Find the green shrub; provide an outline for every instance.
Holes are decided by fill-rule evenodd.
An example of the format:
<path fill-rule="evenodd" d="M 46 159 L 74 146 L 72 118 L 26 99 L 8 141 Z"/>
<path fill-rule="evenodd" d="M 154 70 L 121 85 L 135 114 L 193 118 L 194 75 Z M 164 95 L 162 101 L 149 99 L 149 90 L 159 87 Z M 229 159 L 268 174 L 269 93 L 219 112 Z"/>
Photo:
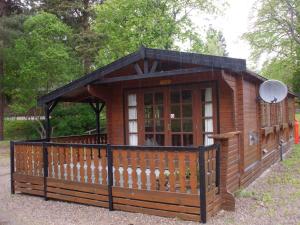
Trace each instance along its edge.
<path fill-rule="evenodd" d="M 14 120 L 16 121 L 5 120 L 4 125 L 4 134 L 5 140 L 19 140 L 36 139 L 40 138 L 40 136 L 36 129 L 37 126 L 38 128 L 38 123 L 35 121 L 24 121 Z"/>

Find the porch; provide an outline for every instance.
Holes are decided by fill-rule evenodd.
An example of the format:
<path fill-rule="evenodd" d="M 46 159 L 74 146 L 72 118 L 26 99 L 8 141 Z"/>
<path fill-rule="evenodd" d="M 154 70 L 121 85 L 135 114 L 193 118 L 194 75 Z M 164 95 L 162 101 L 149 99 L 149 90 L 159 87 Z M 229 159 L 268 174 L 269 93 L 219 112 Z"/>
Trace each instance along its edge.
<path fill-rule="evenodd" d="M 221 208 L 224 208 L 224 187 L 221 189 L 220 144 L 215 144 L 210 146 L 190 147 L 135 146 L 100 144 L 83 144 L 75 143 L 73 138 L 68 139 L 63 137 L 64 143 L 38 141 L 32 142 L 11 142 L 11 194 L 22 193 L 44 197 L 46 200 L 51 199 L 79 203 L 107 208 L 111 210 L 120 210 L 132 212 L 137 212 L 168 217 L 178 217 L 182 219 L 204 222 Z M 91 138 L 86 136 L 76 140 L 84 142 L 89 142 Z"/>

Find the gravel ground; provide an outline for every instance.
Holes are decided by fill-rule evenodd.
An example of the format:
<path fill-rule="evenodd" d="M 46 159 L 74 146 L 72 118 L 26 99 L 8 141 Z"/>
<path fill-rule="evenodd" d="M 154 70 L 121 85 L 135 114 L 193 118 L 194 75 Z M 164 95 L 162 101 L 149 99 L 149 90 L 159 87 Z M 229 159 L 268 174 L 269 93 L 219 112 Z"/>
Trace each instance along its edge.
<path fill-rule="evenodd" d="M 146 225 L 151 224 L 160 225 L 195 225 L 200 223 L 182 221 L 175 219 L 157 217 L 135 213 L 131 213 L 116 211 L 110 212 L 106 209 L 56 201 L 49 201 L 45 202 L 42 198 L 22 195 L 19 194 L 11 196 L 9 182 L 10 177 L 9 172 L 9 166 L 8 149 L 0 146 L 0 225 L 33 225 L 37 224 L 46 225 L 90 224 L 105 225 L 115 224 L 122 225 Z M 221 211 L 206 224 L 295 224 L 300 225 L 300 147 L 298 147 L 284 163 L 279 163 L 274 166 L 249 187 L 236 193 L 237 194 L 236 211 L 232 212 Z"/>

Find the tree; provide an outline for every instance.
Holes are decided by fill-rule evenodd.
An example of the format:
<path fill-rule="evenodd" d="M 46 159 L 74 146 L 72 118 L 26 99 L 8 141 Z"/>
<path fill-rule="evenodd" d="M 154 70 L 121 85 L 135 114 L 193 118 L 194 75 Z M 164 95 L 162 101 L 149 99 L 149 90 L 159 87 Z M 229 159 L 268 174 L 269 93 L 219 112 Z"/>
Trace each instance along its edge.
<path fill-rule="evenodd" d="M 36 106 L 36 100 L 39 95 L 44 94 L 73 79 L 80 69 L 78 63 L 73 55 L 68 43 L 71 41 L 71 36 L 72 32 L 71 28 L 62 23 L 56 16 L 48 13 L 41 13 L 30 17 L 24 22 L 24 34 L 16 40 L 13 47 L 7 49 L 5 61 L 6 67 L 5 90 L 10 99 L 10 106 L 13 111 L 23 113 Z"/>
<path fill-rule="evenodd" d="M 5 96 L 3 91 L 4 67 L 4 48 L 8 46 L 15 35 L 20 30 L 18 26 L 23 17 L 17 15 L 23 13 L 24 9 L 26 8 L 24 4 L 21 0 L 7 0 L 0 2 L 0 142 L 4 137 L 4 116 L 5 100 Z"/>
<path fill-rule="evenodd" d="M 291 85 L 295 84 L 290 77 L 290 74 L 296 74 L 295 71 L 300 66 L 298 64 L 300 57 L 298 50 L 300 46 L 300 2 L 297 0 L 264 0 L 261 2 L 257 2 L 252 23 L 251 31 L 243 35 L 244 38 L 249 41 L 252 48 L 252 57 L 254 61 L 258 60 L 261 56 L 268 57 L 268 61 L 264 64 L 263 73 L 273 73 L 276 78 L 286 81 L 289 81 Z"/>
<path fill-rule="evenodd" d="M 200 0 L 142 0 L 110 0 L 101 5 L 96 6 L 96 19 L 92 27 L 94 31 L 105 36 L 103 46 L 99 52 L 97 61 L 99 65 L 104 65 L 124 55 L 134 51 L 142 45 L 149 47 L 168 49 L 178 49 L 183 42 L 187 40 L 191 33 L 194 33 L 194 27 L 190 19 L 191 13 L 196 11 L 216 13 L 217 7 L 214 1 Z"/>
<path fill-rule="evenodd" d="M 228 56 L 228 52 L 226 50 L 226 42 L 222 32 L 215 29 L 210 26 L 207 32 L 206 33 L 206 37 L 204 41 L 196 34 L 190 37 L 191 43 L 191 51 L 194 52 L 206 54 L 216 55 L 221 56 Z"/>
<path fill-rule="evenodd" d="M 72 1 L 68 0 L 35 0 L 33 1 L 41 3 L 37 5 L 37 9 L 45 11 L 51 13 L 55 15 L 62 20 L 62 21 L 73 29 L 73 37 L 72 48 L 76 51 L 77 55 L 81 58 L 85 73 L 89 72 L 95 68 L 95 62 L 96 56 L 98 51 L 102 45 L 103 36 L 94 32 L 90 29 L 91 24 L 94 20 L 93 6 L 97 5 L 101 5 L 105 0 L 76 0 Z"/>

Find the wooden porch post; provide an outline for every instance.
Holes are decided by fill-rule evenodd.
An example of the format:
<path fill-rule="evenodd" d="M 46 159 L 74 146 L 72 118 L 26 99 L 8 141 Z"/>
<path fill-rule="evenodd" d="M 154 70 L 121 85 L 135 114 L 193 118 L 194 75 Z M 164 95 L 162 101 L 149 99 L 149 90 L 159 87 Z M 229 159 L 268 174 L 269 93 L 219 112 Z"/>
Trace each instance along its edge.
<path fill-rule="evenodd" d="M 95 106 L 93 103 L 90 103 L 91 106 L 95 113 L 96 119 L 96 126 L 97 144 L 101 144 L 100 143 L 101 128 L 100 117 L 101 113 L 105 105 L 105 103 L 102 103 L 101 106 L 101 108 L 99 102 L 98 103 L 97 101 Z"/>
<path fill-rule="evenodd" d="M 57 101 L 53 101 L 55 102 L 45 104 L 44 110 L 45 112 L 45 120 L 46 124 L 45 131 L 45 137 L 47 142 L 49 142 L 51 138 L 51 128 L 50 115 L 53 110 L 57 104 L 59 102 Z"/>

